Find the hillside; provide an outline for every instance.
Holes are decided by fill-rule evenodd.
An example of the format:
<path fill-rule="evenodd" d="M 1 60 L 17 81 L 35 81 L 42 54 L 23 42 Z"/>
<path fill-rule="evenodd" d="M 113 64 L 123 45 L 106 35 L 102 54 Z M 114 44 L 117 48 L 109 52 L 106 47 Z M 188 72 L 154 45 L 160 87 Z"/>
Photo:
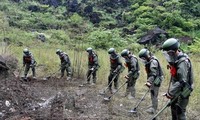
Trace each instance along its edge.
<path fill-rule="evenodd" d="M 19 42 L 27 46 L 27 40 L 34 40 L 38 33 L 43 33 L 46 38 L 45 40 L 49 43 L 74 45 L 83 42 L 85 46 L 91 45 L 96 48 L 107 49 L 111 46 L 116 47 L 123 47 L 128 45 L 129 49 L 137 46 L 137 41 L 150 30 L 158 27 L 168 32 L 168 37 L 174 37 L 179 38 L 184 41 L 191 40 L 198 42 L 194 42 L 189 50 L 196 52 L 196 49 L 199 45 L 198 41 L 200 37 L 199 33 L 200 25 L 199 19 L 200 15 L 199 9 L 200 4 L 198 0 L 194 0 L 190 1 L 186 0 L 179 1 L 141 0 L 90 0 L 34 0 L 30 1 L 16 0 L 1 0 L 0 9 L 0 18 L 2 26 L 1 27 L 1 39 L 17 43 Z M 163 36 L 158 36 L 156 39 L 159 43 L 163 41 Z M 19 33 L 23 38 L 14 36 Z"/>

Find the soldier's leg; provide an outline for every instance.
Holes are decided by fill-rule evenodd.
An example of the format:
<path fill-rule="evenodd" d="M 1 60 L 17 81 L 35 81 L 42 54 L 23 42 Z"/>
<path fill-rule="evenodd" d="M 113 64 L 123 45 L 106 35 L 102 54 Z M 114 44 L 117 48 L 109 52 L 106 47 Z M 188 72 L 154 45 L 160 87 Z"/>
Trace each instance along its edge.
<path fill-rule="evenodd" d="M 93 75 L 93 83 L 96 84 L 96 78 L 97 80 L 96 73 L 98 71 L 95 70 L 92 75 Z"/>
<path fill-rule="evenodd" d="M 70 66 L 68 66 L 66 70 L 67 70 L 67 76 L 68 76 L 67 80 L 71 80 L 72 74 L 72 70 Z"/>
<path fill-rule="evenodd" d="M 26 78 L 29 70 L 30 69 L 30 65 L 27 65 L 26 63 L 24 74 L 24 78 Z"/>
<path fill-rule="evenodd" d="M 66 68 L 63 66 L 61 66 L 61 77 L 60 77 L 61 79 L 64 75 L 64 72 Z"/>
<path fill-rule="evenodd" d="M 153 90 L 151 90 L 151 94 L 152 106 L 155 111 L 157 110 L 158 104 L 158 99 L 159 87 L 153 86 Z"/>
<path fill-rule="evenodd" d="M 87 72 L 87 80 L 88 84 L 90 81 L 92 70 L 91 72 L 90 67 Z"/>
<path fill-rule="evenodd" d="M 178 104 L 177 102 L 176 107 L 177 112 L 178 120 L 186 120 L 186 108 L 188 104 L 189 100 L 189 98 L 184 99 L 180 98 L 178 100 Z"/>
<path fill-rule="evenodd" d="M 117 91 L 118 87 L 118 82 L 119 74 L 115 77 L 114 82 L 114 87 Z"/>
<path fill-rule="evenodd" d="M 110 92 L 112 92 L 112 83 L 111 82 L 113 78 L 113 74 L 111 73 L 110 72 L 108 79 L 108 83 L 109 87 L 108 85 Z"/>
<path fill-rule="evenodd" d="M 32 72 L 34 78 L 36 75 L 35 71 L 35 67 L 32 67 Z"/>
<path fill-rule="evenodd" d="M 177 111 L 176 104 L 178 100 L 177 98 L 171 105 L 171 110 L 172 120 L 178 120 L 177 112 L 176 109 Z"/>
<path fill-rule="evenodd" d="M 136 79 L 135 80 L 133 76 L 130 76 L 129 81 L 130 79 L 129 90 L 130 88 L 131 97 L 135 97 L 135 92 L 137 91 L 135 89 Z"/>

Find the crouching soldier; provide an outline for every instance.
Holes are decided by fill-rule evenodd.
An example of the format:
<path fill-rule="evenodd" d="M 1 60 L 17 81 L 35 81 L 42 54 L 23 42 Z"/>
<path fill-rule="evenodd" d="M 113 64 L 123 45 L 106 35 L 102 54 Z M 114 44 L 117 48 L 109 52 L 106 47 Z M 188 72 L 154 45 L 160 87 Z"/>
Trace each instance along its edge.
<path fill-rule="evenodd" d="M 132 54 L 131 53 L 129 50 L 125 49 L 121 52 L 121 56 L 125 59 L 125 65 L 128 69 L 128 75 L 125 76 L 125 77 L 128 81 L 127 87 L 126 90 L 125 97 L 128 96 L 128 99 L 134 99 L 135 97 L 135 90 L 136 92 L 135 88 L 136 80 L 137 80 L 139 76 L 139 72 L 140 68 L 139 69 L 138 59 Z"/>
<path fill-rule="evenodd" d="M 66 70 L 67 74 L 67 80 L 71 80 L 72 74 L 71 63 L 68 55 L 64 52 L 59 49 L 57 49 L 56 53 L 59 57 L 61 62 L 60 68 L 61 66 L 60 70 L 61 68 L 61 77 L 60 77 L 61 79 L 64 75 L 64 71 Z"/>
<path fill-rule="evenodd" d="M 110 69 L 111 67 L 110 72 L 108 79 L 109 90 L 111 94 L 117 90 L 118 88 L 118 81 L 119 75 L 123 68 L 124 69 L 123 65 L 122 67 L 122 62 L 120 61 L 120 57 L 116 52 L 114 48 L 110 48 L 108 51 L 108 54 L 110 54 Z M 112 83 L 114 80 L 114 89 L 112 92 Z"/>
<path fill-rule="evenodd" d="M 142 49 L 139 53 L 139 57 L 142 62 L 145 66 L 145 68 L 147 75 L 147 82 L 145 84 L 150 90 L 151 96 L 152 106 L 151 106 L 145 111 L 151 114 L 154 114 L 156 112 L 158 105 L 158 98 L 159 88 L 163 79 L 163 72 L 161 68 L 160 64 L 157 58 L 151 54 L 149 50 L 147 49 Z"/>
<path fill-rule="evenodd" d="M 32 69 L 32 73 L 33 79 L 36 79 L 35 74 L 36 76 L 35 70 L 36 62 L 34 58 L 32 53 L 26 48 L 23 50 L 24 55 L 23 53 L 23 66 L 25 67 L 24 76 L 24 80 L 27 80 L 27 76 L 30 68 Z"/>
<path fill-rule="evenodd" d="M 96 83 L 96 78 L 97 80 L 96 73 L 97 71 L 99 66 L 98 63 L 98 56 L 97 55 L 91 47 L 88 47 L 90 48 L 86 48 L 88 49 L 86 50 L 88 54 L 88 64 L 87 79 L 87 84 L 90 84 L 90 79 L 92 75 L 94 77 L 92 78 L 93 80 L 91 85 L 95 85 Z"/>

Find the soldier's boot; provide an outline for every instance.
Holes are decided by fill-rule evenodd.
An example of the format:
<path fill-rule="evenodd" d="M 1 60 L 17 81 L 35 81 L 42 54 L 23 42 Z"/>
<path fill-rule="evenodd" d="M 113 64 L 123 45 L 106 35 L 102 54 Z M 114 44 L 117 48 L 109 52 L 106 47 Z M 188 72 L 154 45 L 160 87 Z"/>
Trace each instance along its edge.
<path fill-rule="evenodd" d="M 72 78 L 72 73 L 70 68 L 67 74 L 68 78 L 67 76 L 67 80 L 71 80 Z"/>
<path fill-rule="evenodd" d="M 23 74 L 25 75 L 21 78 L 25 81 L 29 80 L 27 78 L 27 74 Z"/>
<path fill-rule="evenodd" d="M 113 94 L 112 88 L 110 86 L 109 89 L 110 94 Z"/>
<path fill-rule="evenodd" d="M 36 75 L 35 71 L 34 67 L 32 71 L 33 75 L 33 79 L 36 79 L 36 76 L 35 73 Z"/>
<path fill-rule="evenodd" d="M 114 87 L 113 92 L 116 92 L 118 88 L 118 82 L 114 82 Z"/>
<path fill-rule="evenodd" d="M 93 76 L 93 81 L 92 85 L 96 85 L 96 79 L 98 78 L 94 77 Z"/>
<path fill-rule="evenodd" d="M 130 93 L 128 96 L 128 99 L 134 99 L 135 97 L 135 88 L 133 87 L 129 87 Z"/>
<path fill-rule="evenodd" d="M 154 114 L 155 113 L 155 109 L 152 107 L 149 108 L 145 111 L 150 114 Z"/>
<path fill-rule="evenodd" d="M 127 87 L 126 89 L 126 91 L 123 96 L 123 97 L 127 97 L 130 93 L 130 91 Z"/>

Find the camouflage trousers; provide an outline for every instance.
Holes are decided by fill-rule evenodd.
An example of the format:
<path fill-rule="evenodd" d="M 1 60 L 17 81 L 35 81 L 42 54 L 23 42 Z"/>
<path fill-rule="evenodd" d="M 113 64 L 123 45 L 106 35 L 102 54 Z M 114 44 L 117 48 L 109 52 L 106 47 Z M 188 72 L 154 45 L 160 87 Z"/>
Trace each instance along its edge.
<path fill-rule="evenodd" d="M 109 89 L 112 90 L 112 83 L 111 84 L 110 83 L 113 80 L 114 81 L 114 87 L 115 89 L 118 89 L 118 78 L 119 78 L 119 74 L 117 73 L 112 72 L 115 70 L 111 70 L 109 76 L 108 76 L 108 85 L 109 85 Z M 110 84 L 110 85 L 109 84 Z"/>
<path fill-rule="evenodd" d="M 151 89 L 150 90 L 151 97 L 152 105 L 152 109 L 153 107 L 156 112 L 158 105 L 158 99 L 159 87 L 157 86 L 152 85 Z"/>
<path fill-rule="evenodd" d="M 128 82 L 127 85 L 125 96 L 129 95 L 130 93 L 132 97 L 135 97 L 135 91 L 136 93 L 135 86 L 136 82 L 137 78 L 136 80 L 133 76 L 130 76 L 127 82 Z"/>
<path fill-rule="evenodd" d="M 70 77 L 72 76 L 72 70 L 69 64 L 64 64 L 66 65 L 62 65 L 61 68 L 61 77 L 65 76 L 64 75 L 65 70 L 66 70 L 67 76 Z"/>
<path fill-rule="evenodd" d="M 97 80 L 96 74 L 97 70 L 94 69 L 93 71 L 89 69 L 93 68 L 91 66 L 88 68 L 87 75 L 87 82 L 89 83 L 92 75 L 93 83 L 96 83 L 96 78 Z"/>
<path fill-rule="evenodd" d="M 32 71 L 32 75 L 34 78 L 36 74 L 35 71 L 35 66 L 29 66 L 32 64 L 26 64 L 25 66 L 24 77 L 27 77 L 28 73 L 31 67 Z"/>
<path fill-rule="evenodd" d="M 186 120 L 186 108 L 188 104 L 189 100 L 189 97 L 187 98 L 178 97 L 171 105 L 171 108 L 172 120 Z"/>

